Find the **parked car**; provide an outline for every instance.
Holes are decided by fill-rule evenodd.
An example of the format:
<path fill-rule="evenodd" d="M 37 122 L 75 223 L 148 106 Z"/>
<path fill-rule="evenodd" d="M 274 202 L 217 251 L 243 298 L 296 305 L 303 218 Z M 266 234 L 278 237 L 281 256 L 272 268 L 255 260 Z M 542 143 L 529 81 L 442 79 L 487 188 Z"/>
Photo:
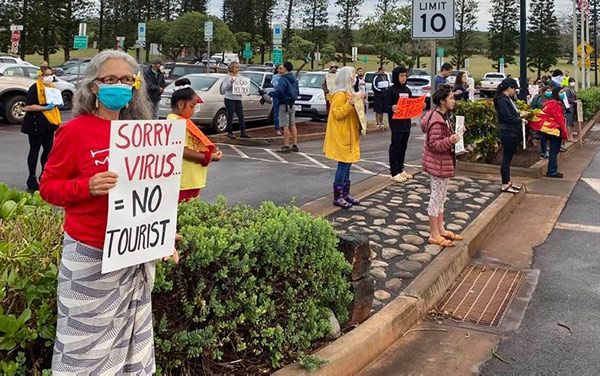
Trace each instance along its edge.
<path fill-rule="evenodd" d="M 77 87 L 83 79 L 89 62 L 83 62 L 79 64 L 76 64 L 65 70 L 64 70 L 63 74 L 59 76 L 62 80 L 69 82 Z"/>
<path fill-rule="evenodd" d="M 408 76 L 406 85 L 411 91 L 414 96 L 419 96 L 426 95 L 426 102 L 427 108 L 430 108 L 430 101 L 431 81 L 431 77 L 428 75 L 421 75 L 417 76 Z"/>
<path fill-rule="evenodd" d="M 408 76 L 429 76 L 430 74 L 430 72 L 428 70 L 419 68 L 410 68 L 408 72 Z"/>
<path fill-rule="evenodd" d="M 327 116 L 325 95 L 322 89 L 322 83 L 326 76 L 327 72 L 307 72 L 298 78 L 299 94 L 298 98 L 295 102 L 295 111 L 297 116 L 308 116 L 314 118 L 324 118 Z"/>
<path fill-rule="evenodd" d="M 239 58 L 237 53 L 222 53 L 218 54 L 214 54 L 211 58 L 212 59 L 218 59 L 222 61 L 224 63 L 228 65 L 232 62 L 239 62 Z"/>
<path fill-rule="evenodd" d="M 32 84 L 31 80 L 23 77 L 8 77 L 4 76 L 0 78 L 0 114 L 5 121 L 11 124 L 17 124 L 22 123 L 25 113 L 23 109 L 26 104 L 26 96 L 29 89 Z"/>
<path fill-rule="evenodd" d="M 92 60 L 89 58 L 74 58 L 67 61 L 62 65 L 61 66 L 53 67 L 55 75 L 60 76 L 62 76 L 66 70 L 79 64 L 86 63 L 87 63 Z"/>
<path fill-rule="evenodd" d="M 450 85 L 454 86 L 458 73 L 462 71 L 466 73 L 468 77 L 471 77 L 470 73 L 466 70 L 453 70 L 451 74 L 452 75 L 448 77 L 447 80 Z"/>
<path fill-rule="evenodd" d="M 227 123 L 224 101 L 224 94 L 221 90 L 221 86 L 224 80 L 228 78 L 228 75 L 220 73 L 202 73 L 186 75 L 185 77 L 189 79 L 192 87 L 199 96 L 199 102 L 196 106 L 191 119 L 195 124 L 211 128 L 217 132 L 225 132 Z M 262 101 L 262 90 L 252 80 L 250 83 L 250 95 L 242 97 L 244 112 L 245 121 L 272 120 L 272 104 Z M 159 116 L 164 119 L 171 111 L 171 105 L 170 101 L 174 88 L 173 82 L 165 88 L 159 106 Z M 233 122 L 237 122 L 237 117 L 235 117 Z"/>
<path fill-rule="evenodd" d="M 273 73 L 269 72 L 257 71 L 250 70 L 246 71 L 240 71 L 239 74 L 250 79 L 255 83 L 263 90 L 270 91 L 266 89 L 272 89 L 273 87 L 272 83 Z"/>
<path fill-rule="evenodd" d="M 365 78 L 368 104 L 369 103 L 370 104 L 375 101 L 374 100 L 374 93 L 372 89 L 372 87 L 373 81 L 377 74 L 377 72 L 366 72 L 365 74 Z M 391 74 L 390 72 L 386 72 L 386 74 L 390 83 L 390 85 L 393 85 L 392 80 Z"/>
<path fill-rule="evenodd" d="M 0 63 L 5 64 L 20 64 L 29 65 L 31 66 L 32 64 L 27 62 L 16 56 L 1 54 L 0 55 Z"/>
<path fill-rule="evenodd" d="M 482 98 L 487 96 L 493 97 L 499 84 L 507 77 L 507 74 L 498 72 L 487 72 L 484 76 L 481 82 L 480 94 Z M 516 79 L 516 80 L 518 84 L 518 79 Z"/>
<path fill-rule="evenodd" d="M 20 64 L 0 64 L 0 76 L 13 77 L 22 77 L 36 80 L 39 67 Z M 55 80 L 54 83 L 55 87 L 61 91 L 65 109 L 71 109 L 73 97 L 75 93 L 76 89 L 74 85 L 55 76 Z"/>
<path fill-rule="evenodd" d="M 165 80 L 167 84 L 171 84 L 181 77 L 186 76 L 192 74 L 206 73 L 206 66 L 202 64 L 175 63 L 170 69 L 169 73 Z"/>

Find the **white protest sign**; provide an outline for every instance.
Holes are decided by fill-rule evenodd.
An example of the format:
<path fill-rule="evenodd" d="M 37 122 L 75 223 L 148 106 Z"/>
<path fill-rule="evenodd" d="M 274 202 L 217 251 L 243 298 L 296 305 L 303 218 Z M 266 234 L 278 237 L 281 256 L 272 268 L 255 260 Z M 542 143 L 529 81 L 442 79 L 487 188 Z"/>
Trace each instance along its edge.
<path fill-rule="evenodd" d="M 236 77 L 232 85 L 232 94 L 245 96 L 250 94 L 250 80 L 246 78 L 242 77 Z"/>
<path fill-rule="evenodd" d="M 566 94 L 563 100 L 562 100 L 564 105 L 566 109 L 570 109 L 570 107 L 571 107 L 567 97 Z"/>
<path fill-rule="evenodd" d="M 44 88 L 45 93 L 46 101 L 48 104 L 52 103 L 56 105 L 64 105 L 62 95 L 60 90 L 55 88 L 45 87 L 47 88 Z"/>
<path fill-rule="evenodd" d="M 582 101 L 577 101 L 577 116 L 578 122 L 583 122 L 584 120 L 583 104 Z"/>
<path fill-rule="evenodd" d="M 526 127 L 527 121 L 523 119 L 522 122 L 522 130 L 523 146 L 523 150 L 527 149 L 526 148 Z"/>
<path fill-rule="evenodd" d="M 464 136 L 465 128 L 465 117 L 463 116 L 456 116 L 456 132 L 455 132 L 460 138 L 459 142 L 455 145 L 455 152 L 456 154 L 463 153 L 465 152 L 464 139 L 463 134 Z"/>
<path fill-rule="evenodd" d="M 116 186 L 109 191 L 108 199 L 109 207 L 103 254 L 102 274 L 171 255 L 174 249 L 177 218 L 177 210 L 186 127 L 185 120 L 132 120 L 130 121 L 112 121 L 109 154 L 109 170 L 118 174 L 119 178 Z"/>

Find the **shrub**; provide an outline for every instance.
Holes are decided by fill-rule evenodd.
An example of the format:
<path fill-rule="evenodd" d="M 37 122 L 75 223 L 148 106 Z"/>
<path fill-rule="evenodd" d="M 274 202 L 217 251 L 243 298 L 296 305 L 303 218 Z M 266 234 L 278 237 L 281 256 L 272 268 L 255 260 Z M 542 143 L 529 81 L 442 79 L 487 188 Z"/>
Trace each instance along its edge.
<path fill-rule="evenodd" d="M 457 101 L 455 106 L 454 115 L 465 116 L 465 124 L 467 128 L 464 137 L 465 145 L 469 144 L 472 151 L 468 157 L 473 161 L 477 161 L 486 163 L 490 163 L 496 155 L 499 149 L 499 131 L 497 122 L 495 109 L 492 100 L 484 100 L 480 101 Z"/>
<path fill-rule="evenodd" d="M 157 360 L 165 373 L 188 374 L 252 374 L 280 366 L 283 361 L 293 360 L 316 340 L 325 337 L 330 331 L 329 317 L 326 307 L 331 308 L 342 322 L 348 319 L 347 305 L 353 300 L 347 276 L 351 268 L 337 248 L 337 236 L 331 226 L 323 219 L 316 219 L 294 207 L 279 207 L 271 203 L 263 203 L 257 210 L 243 204 L 229 208 L 221 198 L 217 204 L 208 204 L 196 199 L 179 206 L 179 231 L 184 237 L 180 247 L 182 260 L 178 266 L 163 263 L 158 266 L 154 298 L 156 352 Z"/>
<path fill-rule="evenodd" d="M 586 89 L 582 90 L 577 93 L 578 99 L 583 102 L 584 118 L 586 121 L 590 119 L 597 113 L 600 111 L 600 87 L 593 87 Z"/>
<path fill-rule="evenodd" d="M 52 208 L 41 200 L 38 194 L 32 195 L 9 189 L 6 185 L 0 183 L 0 206 L 3 210 L 0 222 L 0 374 L 11 375 L 40 374 L 45 369 L 50 367 L 56 320 L 56 292 L 59 257 L 62 241 L 62 214 L 53 212 Z"/>

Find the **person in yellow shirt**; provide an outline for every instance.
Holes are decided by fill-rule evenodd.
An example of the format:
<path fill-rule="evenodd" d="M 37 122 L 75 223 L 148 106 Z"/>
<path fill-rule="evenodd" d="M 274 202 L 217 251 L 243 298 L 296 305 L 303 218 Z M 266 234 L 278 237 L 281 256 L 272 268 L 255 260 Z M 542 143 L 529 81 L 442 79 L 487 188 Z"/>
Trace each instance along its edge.
<path fill-rule="evenodd" d="M 220 161 L 222 157 L 222 151 L 215 146 L 190 119 L 193 113 L 199 98 L 192 87 L 189 79 L 185 78 L 181 78 L 175 82 L 175 87 L 171 99 L 172 113 L 167 116 L 168 120 L 182 119 L 186 119 L 186 134 L 180 186 L 179 203 L 199 196 L 201 189 L 205 187 L 207 178 L 209 163 Z"/>
<path fill-rule="evenodd" d="M 360 161 L 360 122 L 354 106 L 353 87 L 355 80 L 354 67 L 343 67 L 338 71 L 335 81 L 335 89 L 332 93 L 330 110 L 328 118 L 323 150 L 327 158 L 337 161 L 338 165 L 334 181 L 334 205 L 347 209 L 359 204 L 359 200 L 350 196 L 350 169 L 352 164 Z"/>

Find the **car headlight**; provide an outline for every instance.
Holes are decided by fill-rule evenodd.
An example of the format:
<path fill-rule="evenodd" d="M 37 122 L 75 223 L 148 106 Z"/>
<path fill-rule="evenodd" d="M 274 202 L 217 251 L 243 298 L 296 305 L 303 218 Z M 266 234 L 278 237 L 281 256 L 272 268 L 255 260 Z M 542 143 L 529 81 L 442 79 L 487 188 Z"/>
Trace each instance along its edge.
<path fill-rule="evenodd" d="M 315 100 L 318 101 L 323 101 L 325 100 L 325 96 L 324 93 L 320 93 L 316 95 L 312 98 Z"/>

